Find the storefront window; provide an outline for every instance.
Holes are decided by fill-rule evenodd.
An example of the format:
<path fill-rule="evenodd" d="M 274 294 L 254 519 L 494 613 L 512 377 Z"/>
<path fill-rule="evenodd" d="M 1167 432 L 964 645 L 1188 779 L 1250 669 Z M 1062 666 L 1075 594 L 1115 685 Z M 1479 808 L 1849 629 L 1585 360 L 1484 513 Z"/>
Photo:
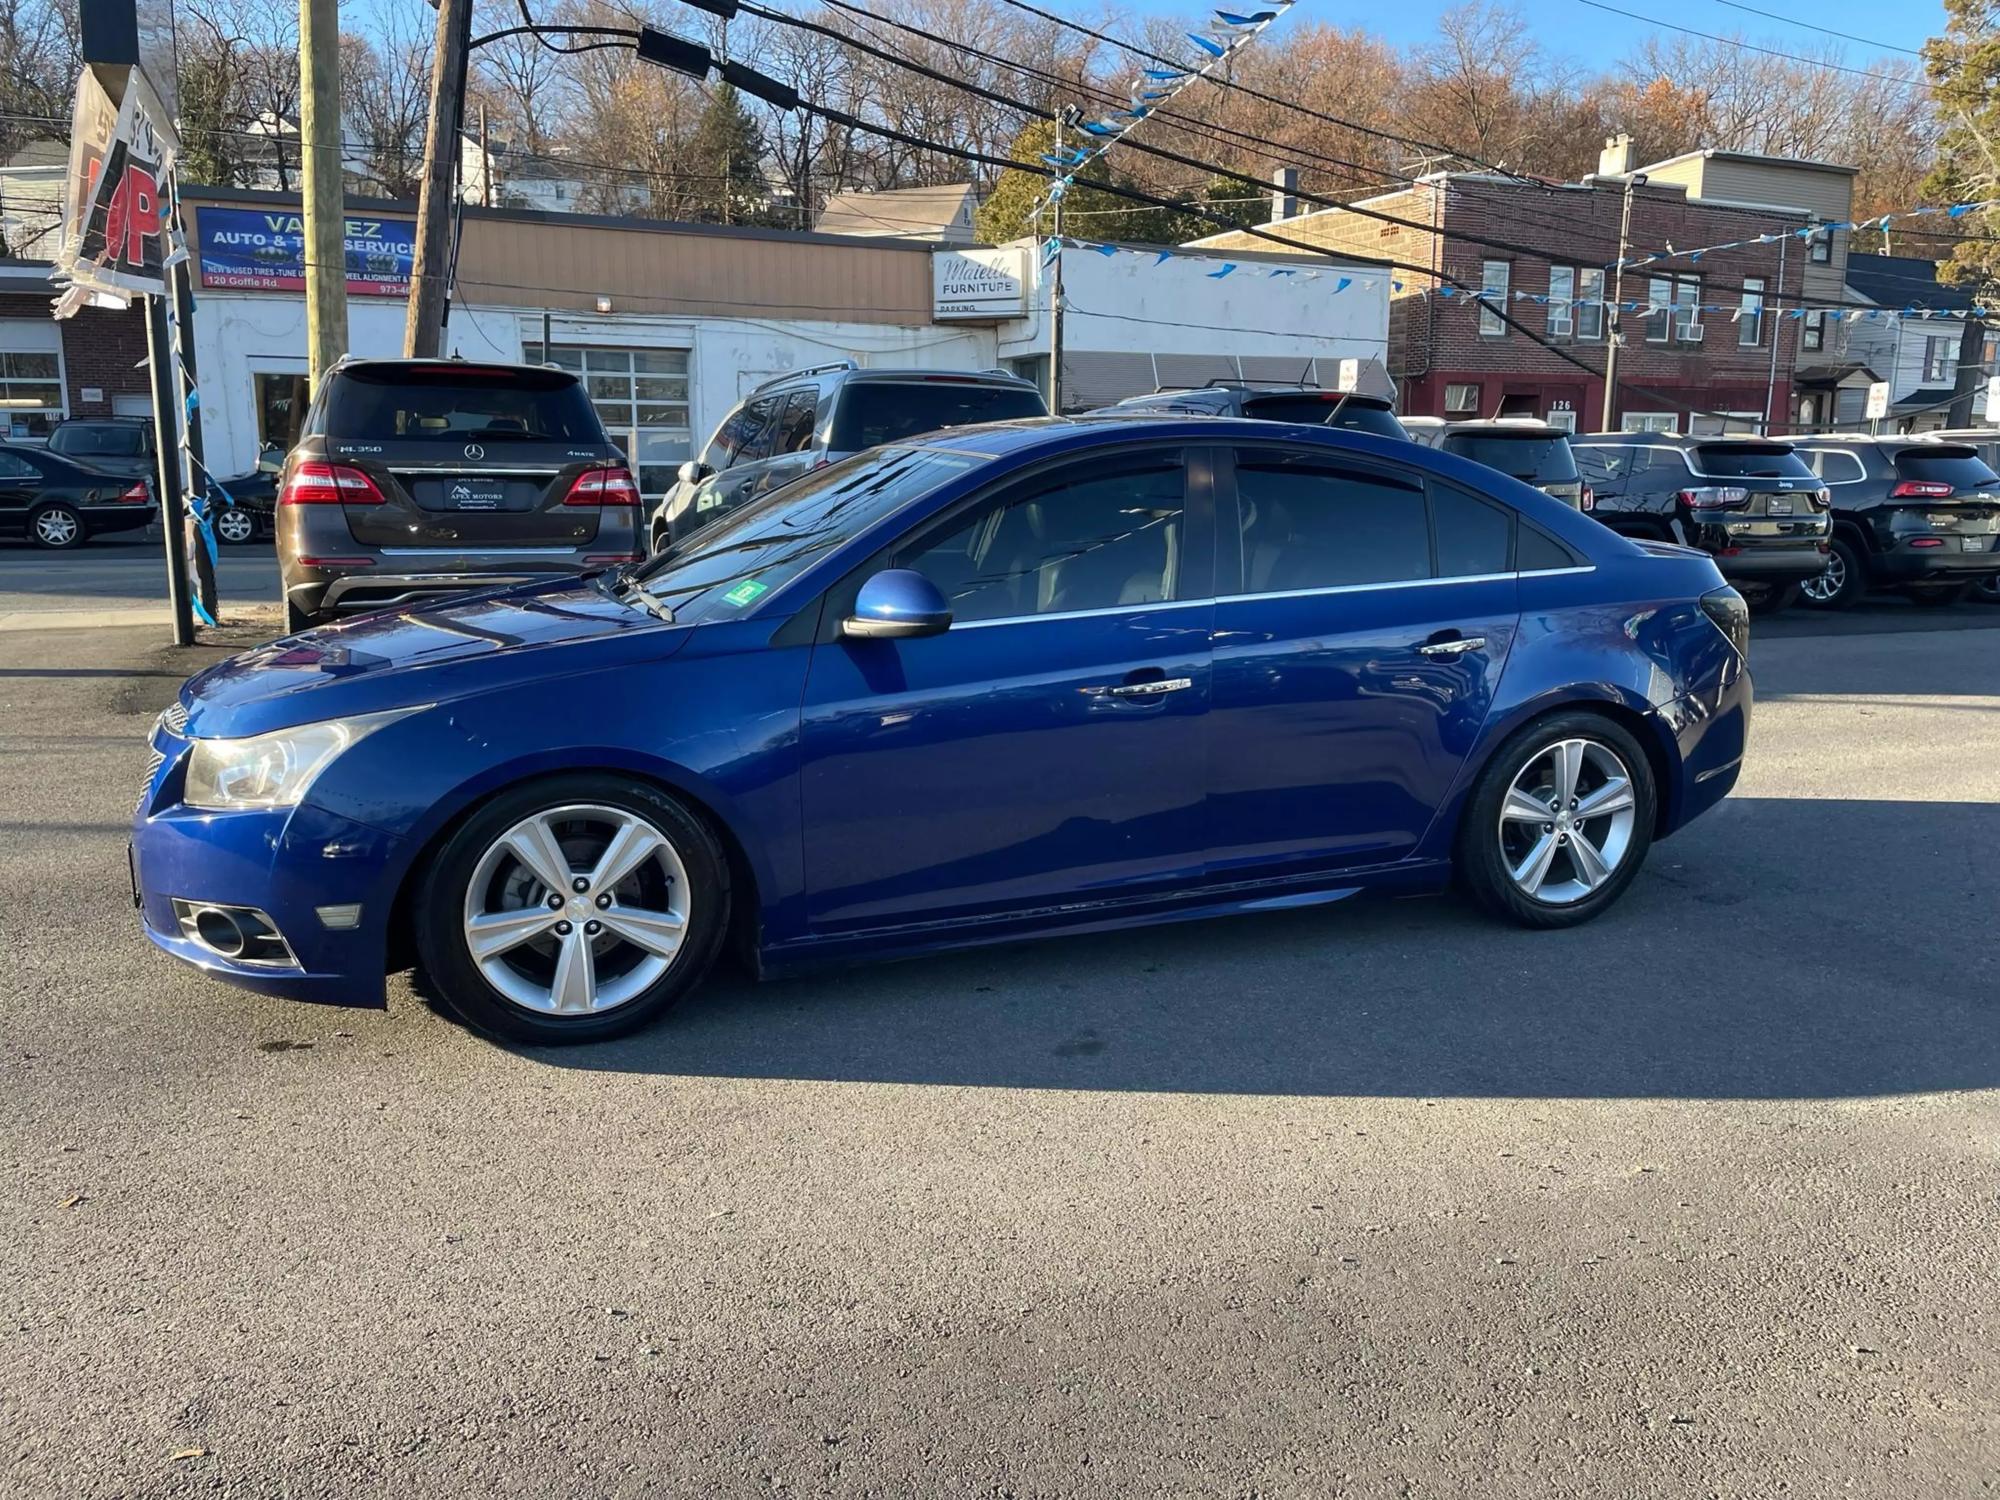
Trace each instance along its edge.
<path fill-rule="evenodd" d="M 256 372 L 253 377 L 257 417 L 260 465 L 282 465 L 284 457 L 298 441 L 309 400 L 307 375 L 300 373 Z"/>
<path fill-rule="evenodd" d="M 59 356 L 51 352 L 24 352 L 0 351 L 0 412 L 5 418 L 5 433 L 9 438 L 43 437 L 64 414 L 65 408 Z"/>
<path fill-rule="evenodd" d="M 524 344 L 524 359 L 531 363 L 549 362 L 581 376 L 610 438 L 625 452 L 646 497 L 662 496 L 674 484 L 677 466 L 692 455 L 689 402 L 689 351 L 684 349 L 614 348 L 555 344 L 547 352 L 539 342 Z"/>

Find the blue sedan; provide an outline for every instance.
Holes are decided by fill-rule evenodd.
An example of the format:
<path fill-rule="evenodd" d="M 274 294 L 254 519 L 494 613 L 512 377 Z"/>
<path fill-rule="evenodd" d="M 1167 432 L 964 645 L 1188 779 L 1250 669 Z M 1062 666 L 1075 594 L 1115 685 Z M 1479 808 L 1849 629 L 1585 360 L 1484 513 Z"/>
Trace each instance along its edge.
<path fill-rule="evenodd" d="M 1565 927 L 1601 914 L 1630 885 L 1649 847 L 1724 797 L 1740 772 L 1751 705 L 1745 605 L 1702 553 L 1618 536 L 1530 487 L 1458 457 L 1362 434 L 1253 421 L 1130 418 L 997 424 L 867 452 L 802 478 L 642 566 L 382 612 L 271 643 L 193 677 L 155 726 L 132 841 L 134 898 L 152 942 L 220 978 L 284 997 L 381 1006 L 385 971 L 417 961 L 464 1020 L 495 1035 L 541 1043 L 603 1038 L 647 1022 L 696 987 L 731 938 L 755 971 L 1336 900 L 1364 890 L 1423 891 L 1457 880 L 1491 912 L 1531 927 Z"/>

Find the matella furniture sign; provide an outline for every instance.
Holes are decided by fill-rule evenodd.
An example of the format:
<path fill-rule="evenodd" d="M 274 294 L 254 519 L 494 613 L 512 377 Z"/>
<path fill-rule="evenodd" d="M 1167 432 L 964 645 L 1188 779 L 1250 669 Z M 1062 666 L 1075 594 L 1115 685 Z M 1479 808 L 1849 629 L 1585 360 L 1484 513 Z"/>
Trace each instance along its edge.
<path fill-rule="evenodd" d="M 999 321 L 1024 316 L 1026 304 L 1026 251 L 1017 247 L 938 251 L 932 254 L 933 288 L 933 317 L 934 321 L 971 320 Z"/>

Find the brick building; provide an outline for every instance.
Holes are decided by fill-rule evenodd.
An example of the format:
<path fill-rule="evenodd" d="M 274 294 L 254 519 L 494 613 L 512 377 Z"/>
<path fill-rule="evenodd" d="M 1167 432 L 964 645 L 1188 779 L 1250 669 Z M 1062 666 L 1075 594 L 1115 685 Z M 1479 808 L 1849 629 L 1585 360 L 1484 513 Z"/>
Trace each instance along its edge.
<path fill-rule="evenodd" d="M 1330 251 L 1392 259 L 1401 269 L 1391 306 L 1390 363 L 1405 414 L 1453 417 L 1533 416 L 1583 432 L 1601 428 L 1606 340 L 1605 300 L 1612 298 L 1625 179 L 1601 174 L 1576 184 L 1526 182 L 1493 173 L 1437 173 L 1354 205 L 1419 226 L 1406 228 L 1348 210 L 1326 209 L 1280 220 L 1271 229 Z M 1622 301 L 1665 308 L 1649 317 L 1626 313 L 1612 427 L 1703 432 L 1789 426 L 1800 322 L 1783 314 L 1798 298 L 1809 250 L 1793 233 L 1813 220 L 1809 209 L 1700 200 L 1685 183 L 1649 181 L 1634 191 L 1630 254 L 1778 234 L 1778 242 L 1663 261 L 1625 274 Z M 1202 247 L 1275 248 L 1249 236 L 1230 232 L 1194 242 Z M 1497 250 L 1474 239 L 1521 247 Z M 1451 286 L 1485 289 L 1477 298 Z"/>
<path fill-rule="evenodd" d="M 151 410 L 143 311 L 136 305 L 128 310 L 89 308 L 60 323 L 52 317 L 53 290 L 47 261 L 0 260 L 0 438 L 40 438 L 63 417 L 150 416 Z"/>

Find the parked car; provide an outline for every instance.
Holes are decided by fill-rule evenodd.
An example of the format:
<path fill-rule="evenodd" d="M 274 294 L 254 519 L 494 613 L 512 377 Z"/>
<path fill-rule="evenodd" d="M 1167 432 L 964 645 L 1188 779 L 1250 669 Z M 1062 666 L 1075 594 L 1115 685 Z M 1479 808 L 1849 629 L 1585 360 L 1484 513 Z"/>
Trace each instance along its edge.
<path fill-rule="evenodd" d="M 217 503 L 211 518 L 211 525 L 219 542 L 231 545 L 249 544 L 274 533 L 276 516 L 277 472 L 261 466 L 249 473 L 220 481 L 221 493 L 215 496 Z"/>
<path fill-rule="evenodd" d="M 639 489 L 576 375 L 546 366 L 474 364 L 458 360 L 348 359 L 328 371 L 282 472 L 277 495 L 277 541 L 288 631 L 346 614 L 463 590 L 587 572 L 639 558 Z"/>
<path fill-rule="evenodd" d="M 1950 443 L 1972 447 L 1982 461 L 2000 473 L 2000 428 L 1968 428 L 1936 430 L 1916 435 L 1920 441 Z M 2000 572 L 1983 576 L 1975 581 L 1967 597 L 1974 602 L 2000 606 Z"/>
<path fill-rule="evenodd" d="M 1804 584 L 1805 602 L 1820 608 L 1844 608 L 1856 602 L 1871 588 L 1894 588 L 1920 604 L 1949 604 L 2000 574 L 2000 476 L 1969 445 L 1921 441 L 1908 437 L 1841 436 L 1795 438 L 1799 454 L 1832 494 L 1833 530 L 1831 553 L 1821 574 Z"/>
<path fill-rule="evenodd" d="M 1431 446 L 1483 464 L 1529 484 L 1577 510 L 1592 510 L 1595 498 L 1580 476 L 1566 430 L 1531 419 L 1498 418 L 1443 423 L 1426 437 Z"/>
<path fill-rule="evenodd" d="M 132 837 L 135 899 L 152 942 L 221 978 L 281 996 L 382 1005 L 384 965 L 419 960 L 444 1003 L 487 1032 L 546 1043 L 603 1038 L 648 1021 L 696 987 L 729 932 L 762 975 L 820 962 L 1341 899 L 1357 890 L 1436 890 L 1455 874 L 1494 913 L 1528 927 L 1568 927 L 1604 912 L 1633 879 L 1649 846 L 1723 798 L 1739 774 L 1751 707 L 1745 602 L 1697 552 L 1621 538 L 1532 488 L 1458 457 L 1357 433 L 1215 419 L 1145 418 L 992 425 L 868 451 L 803 476 L 641 566 L 383 611 L 263 646 L 193 677 L 156 724 Z"/>
<path fill-rule="evenodd" d="M 156 473 L 156 453 L 152 420 L 143 418 L 75 418 L 56 423 L 46 442 L 48 450 L 97 469 L 151 482 Z"/>
<path fill-rule="evenodd" d="M 1829 493 L 1788 442 L 1736 437 L 1700 437 L 1641 432 L 1584 434 L 1570 442 L 1579 469 L 1595 496 L 1594 517 L 1622 535 L 1679 542 L 1710 553 L 1723 573 L 1759 609 L 1781 609 L 1797 598 L 1802 583 L 1825 572 L 1831 528 Z"/>
<path fill-rule="evenodd" d="M 0 444 L 0 534 L 23 536 L 40 547 L 63 551 L 82 545 L 91 535 L 141 528 L 151 521 L 156 510 L 145 482 L 52 453 L 45 445 Z"/>
<path fill-rule="evenodd" d="M 1000 371 L 966 372 L 858 368 L 850 359 L 787 373 L 756 388 L 723 420 L 699 457 L 681 465 L 676 483 L 654 510 L 648 533 L 653 551 L 690 535 L 744 504 L 808 472 L 874 446 L 906 440 L 932 430 L 992 421 L 1047 416 L 1047 404 L 1034 384 Z"/>
<path fill-rule="evenodd" d="M 1124 399 L 1105 409 L 1109 413 L 1165 412 L 1180 415 L 1231 416 L 1369 432 L 1387 438 L 1408 439 L 1389 399 L 1355 392 L 1329 391 L 1307 386 L 1286 386 L 1217 380 L 1203 387 L 1170 389 Z"/>

